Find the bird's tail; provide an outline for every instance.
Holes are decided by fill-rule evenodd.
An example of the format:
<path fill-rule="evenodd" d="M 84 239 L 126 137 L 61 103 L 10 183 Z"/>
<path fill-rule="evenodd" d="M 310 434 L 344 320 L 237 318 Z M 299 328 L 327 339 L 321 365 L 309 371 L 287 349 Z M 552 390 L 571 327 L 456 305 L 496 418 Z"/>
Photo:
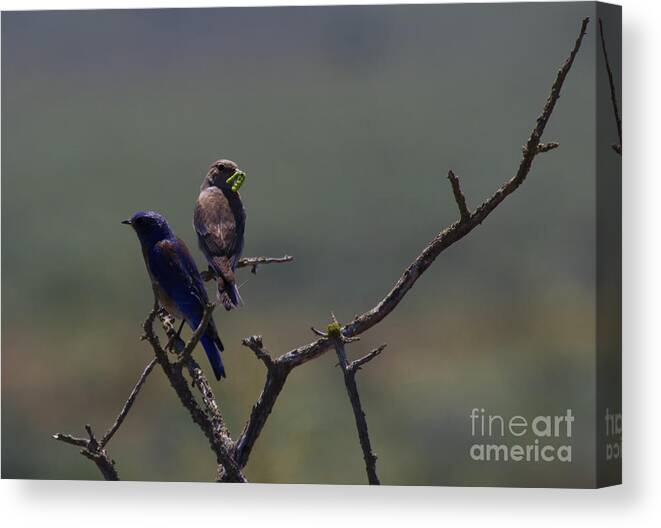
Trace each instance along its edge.
<path fill-rule="evenodd" d="M 221 353 L 224 349 L 223 344 L 218 335 L 212 319 L 209 324 L 205 333 L 200 340 L 213 370 L 215 376 L 218 381 L 222 377 L 226 377 L 224 368 L 221 357 Z"/>
<path fill-rule="evenodd" d="M 227 310 L 229 310 L 243 306 L 243 301 L 239 293 L 238 288 L 235 283 L 231 283 L 222 285 L 219 280 L 218 287 L 218 292 L 217 296 L 219 300 Z"/>
<path fill-rule="evenodd" d="M 228 311 L 232 309 L 237 308 L 243 305 L 243 301 L 240 295 L 235 282 L 235 275 L 229 260 L 224 257 L 217 257 L 213 259 L 213 267 L 217 276 L 217 299 Z"/>

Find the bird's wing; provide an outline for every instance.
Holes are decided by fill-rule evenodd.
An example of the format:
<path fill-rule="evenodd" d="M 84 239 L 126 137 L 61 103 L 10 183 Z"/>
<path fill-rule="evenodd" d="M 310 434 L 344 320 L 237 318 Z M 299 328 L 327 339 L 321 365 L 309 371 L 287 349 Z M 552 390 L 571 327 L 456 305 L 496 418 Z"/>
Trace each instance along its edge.
<path fill-rule="evenodd" d="M 226 257 L 231 258 L 236 254 L 242 239 L 237 230 L 237 220 L 228 200 L 222 191 L 216 187 L 209 187 L 200 193 L 194 212 L 194 227 L 199 238 L 200 245 L 207 257 Z"/>
<path fill-rule="evenodd" d="M 199 317 L 203 308 L 208 302 L 208 297 L 195 263 L 186 246 L 180 239 L 164 240 L 155 244 L 149 256 L 151 272 L 159 285 L 176 304 L 180 311 L 187 317 Z"/>

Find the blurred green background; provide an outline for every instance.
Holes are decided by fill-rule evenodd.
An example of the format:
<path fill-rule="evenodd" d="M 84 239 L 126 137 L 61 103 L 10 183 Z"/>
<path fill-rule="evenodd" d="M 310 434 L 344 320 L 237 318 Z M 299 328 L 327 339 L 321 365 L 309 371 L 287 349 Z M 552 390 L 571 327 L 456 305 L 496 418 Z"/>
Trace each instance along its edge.
<path fill-rule="evenodd" d="M 264 367 L 239 341 L 248 334 L 263 334 L 267 348 L 277 355 L 313 339 L 308 326 L 324 327 L 332 309 L 343 322 L 376 304 L 431 237 L 458 217 L 445 174 L 451 167 L 460 177 L 470 206 L 476 206 L 515 172 L 523 144 L 576 37 L 582 17 L 594 15 L 594 3 L 160 10 L 2 13 L 2 474 L 3 478 L 98 479 L 98 470 L 71 447 L 51 440 L 53 432 L 80 433 L 88 421 L 100 435 L 116 415 L 151 353 L 139 339 L 140 325 L 151 306 L 151 292 L 135 235 L 118 222 L 141 208 L 161 211 L 203 264 L 191 228 L 192 206 L 209 163 L 222 156 L 236 160 L 249 176 L 241 192 L 248 215 L 245 255 L 295 255 L 294 264 L 261 268 L 257 276 L 242 270 L 244 309 L 216 317 L 226 348 L 227 380 L 213 386 L 233 434 L 238 435 L 264 382 Z M 538 157 L 527 182 L 479 228 L 442 255 L 395 312 L 348 350 L 354 358 L 387 341 L 389 348 L 358 377 L 383 484 L 591 485 L 594 466 L 595 200 L 595 26 L 591 27 L 543 139 L 560 142 L 560 149 Z M 294 370 L 245 470 L 250 481 L 300 483 L 363 483 L 367 481 L 350 407 L 333 353 Z M 156 369 L 109 449 L 122 479 L 208 481 L 215 477 L 214 459 L 203 436 L 179 404 L 161 372 Z M 469 459 L 471 408 L 504 415 L 562 414 L 571 406 L 576 416 L 573 464 L 478 464 Z"/>

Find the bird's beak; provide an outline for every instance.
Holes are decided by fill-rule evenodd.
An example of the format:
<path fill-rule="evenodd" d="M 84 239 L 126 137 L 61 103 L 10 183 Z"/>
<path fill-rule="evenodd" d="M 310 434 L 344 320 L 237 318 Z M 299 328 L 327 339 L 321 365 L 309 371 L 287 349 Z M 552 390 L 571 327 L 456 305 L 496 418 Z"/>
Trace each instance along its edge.
<path fill-rule="evenodd" d="M 132 225 L 132 223 L 130 219 L 125 220 L 121 221 L 121 224 L 130 225 Z"/>

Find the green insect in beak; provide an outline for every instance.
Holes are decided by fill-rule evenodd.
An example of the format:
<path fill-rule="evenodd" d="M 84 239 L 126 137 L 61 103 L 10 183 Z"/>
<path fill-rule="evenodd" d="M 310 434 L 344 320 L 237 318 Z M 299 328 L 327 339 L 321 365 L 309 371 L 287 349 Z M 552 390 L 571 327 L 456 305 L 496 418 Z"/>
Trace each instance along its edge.
<path fill-rule="evenodd" d="M 226 180 L 226 184 L 232 184 L 231 190 L 234 192 L 238 192 L 241 187 L 245 181 L 246 175 L 243 171 L 237 170 Z"/>

